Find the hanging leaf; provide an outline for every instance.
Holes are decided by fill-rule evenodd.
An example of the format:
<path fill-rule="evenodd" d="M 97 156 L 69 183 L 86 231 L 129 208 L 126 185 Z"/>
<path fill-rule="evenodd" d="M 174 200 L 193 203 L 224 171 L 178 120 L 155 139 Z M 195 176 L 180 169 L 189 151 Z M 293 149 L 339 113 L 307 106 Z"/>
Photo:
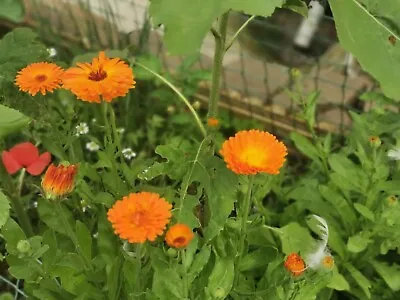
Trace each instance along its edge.
<path fill-rule="evenodd" d="M 4 138 L 7 135 L 14 132 L 19 130 L 29 124 L 30 119 L 18 111 L 0 104 L 0 138 Z"/>
<path fill-rule="evenodd" d="M 368 72 L 379 81 L 385 94 L 390 97 L 400 101 L 400 91 L 396 82 L 393 78 L 398 78 L 400 75 L 400 22 L 398 16 L 400 9 L 400 5 L 399 1 L 385 1 L 373 0 L 369 1 L 351 0 L 332 0 L 329 1 L 333 14 L 340 42 L 342 46 L 356 57 L 364 70 Z"/>

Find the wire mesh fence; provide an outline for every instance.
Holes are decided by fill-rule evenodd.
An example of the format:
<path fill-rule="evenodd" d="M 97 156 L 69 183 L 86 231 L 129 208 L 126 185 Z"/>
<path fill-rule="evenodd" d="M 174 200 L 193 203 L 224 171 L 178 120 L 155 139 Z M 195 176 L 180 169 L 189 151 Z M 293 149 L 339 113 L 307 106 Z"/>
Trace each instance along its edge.
<path fill-rule="evenodd" d="M 271 18 L 258 17 L 251 21 L 227 53 L 224 60 L 223 85 L 220 105 L 238 114 L 262 121 L 275 131 L 289 131 L 295 129 L 307 135 L 306 126 L 295 116 L 299 108 L 288 95 L 285 90 L 293 88 L 292 68 L 301 69 L 303 76 L 303 84 L 305 91 L 319 90 L 321 93 L 317 113 L 318 127 L 322 130 L 342 133 L 350 124 L 348 109 L 363 109 L 358 98 L 361 93 L 375 87 L 374 82 L 368 75 L 364 74 L 354 59 L 339 46 L 332 17 L 325 16 L 306 54 L 293 46 L 293 40 L 303 19 L 300 15 L 284 9 L 277 9 Z M 25 0 L 27 23 L 37 28 L 42 36 L 60 44 L 73 42 L 89 50 L 95 50 L 107 48 L 122 48 L 132 45 L 145 49 L 160 57 L 166 69 L 172 70 L 182 62 L 182 58 L 170 56 L 162 41 L 163 37 L 163 29 L 157 26 L 150 28 L 151 21 L 148 16 L 148 0 Z M 197 67 L 206 70 L 211 69 L 214 46 L 213 38 L 210 33 L 203 42 Z M 229 22 L 229 30 L 232 35 L 250 16 L 232 13 Z M 204 82 L 199 87 L 198 98 L 206 103 L 210 83 Z"/>

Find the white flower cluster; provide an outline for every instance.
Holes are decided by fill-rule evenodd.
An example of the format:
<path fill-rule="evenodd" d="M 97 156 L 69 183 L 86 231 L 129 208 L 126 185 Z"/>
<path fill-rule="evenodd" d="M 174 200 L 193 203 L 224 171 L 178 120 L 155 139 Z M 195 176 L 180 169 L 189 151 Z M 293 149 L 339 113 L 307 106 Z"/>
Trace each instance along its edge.
<path fill-rule="evenodd" d="M 128 160 L 132 160 L 131 159 L 136 157 L 137 156 L 136 152 L 135 152 L 130 148 L 126 148 L 122 150 L 122 153 L 124 157 Z"/>
<path fill-rule="evenodd" d="M 100 146 L 96 143 L 92 141 L 93 142 L 90 142 L 86 143 L 86 149 L 91 152 L 94 152 L 99 150 L 100 148 Z"/>
<path fill-rule="evenodd" d="M 89 133 L 89 128 L 87 124 L 88 123 L 82 122 L 80 123 L 75 127 L 76 131 L 75 135 L 77 136 L 84 135 L 88 133 Z"/>

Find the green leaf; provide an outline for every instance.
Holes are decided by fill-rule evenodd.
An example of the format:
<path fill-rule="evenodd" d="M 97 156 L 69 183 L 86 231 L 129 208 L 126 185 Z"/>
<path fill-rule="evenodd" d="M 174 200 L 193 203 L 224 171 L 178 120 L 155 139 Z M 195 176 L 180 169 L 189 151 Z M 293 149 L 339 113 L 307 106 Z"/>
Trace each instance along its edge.
<path fill-rule="evenodd" d="M 150 4 L 150 14 L 155 24 L 164 24 L 166 28 L 165 35 L 165 42 L 169 51 L 173 54 L 191 54 L 199 51 L 204 38 L 211 27 L 216 18 L 230 9 L 243 11 L 248 14 L 268 16 L 272 14 L 275 8 L 282 5 L 283 0 L 272 0 L 268 1 L 260 0 L 249 0 L 245 1 L 239 0 L 205 0 L 201 1 L 171 0 L 152 0 Z"/>
<path fill-rule="evenodd" d="M 384 279 L 387 284 L 392 290 L 396 292 L 400 290 L 400 265 L 394 263 L 393 265 L 388 265 L 387 263 L 378 261 L 377 260 L 373 260 L 372 262 L 371 260 L 371 265 L 375 268 L 376 272 Z"/>
<path fill-rule="evenodd" d="M 76 224 L 76 236 L 78 244 L 81 249 L 84 256 L 87 260 L 87 261 L 91 261 L 92 255 L 92 238 L 90 233 L 86 225 L 79 221 L 77 221 Z"/>
<path fill-rule="evenodd" d="M 58 213 L 58 209 L 55 207 L 57 204 L 53 202 L 43 200 L 38 202 L 38 211 L 40 218 L 47 226 L 55 231 L 65 235 L 69 237 L 67 230 L 63 221 L 64 219 L 68 223 L 71 228 L 73 228 L 74 221 L 73 217 L 71 213 L 68 209 L 61 205 L 61 207 L 63 214 L 63 219 Z"/>
<path fill-rule="evenodd" d="M 204 246 L 200 251 L 200 252 L 195 255 L 193 262 L 188 271 L 188 284 L 190 285 L 193 281 L 200 273 L 203 269 L 204 267 L 207 263 L 210 257 L 211 251 L 211 250 L 210 246 Z"/>
<path fill-rule="evenodd" d="M 146 55 L 142 55 L 136 58 L 136 61 L 142 64 L 155 72 L 159 74 L 162 72 L 162 64 L 158 56 L 147 54 Z M 146 70 L 145 70 L 139 66 L 138 65 L 136 69 L 135 67 L 135 77 L 141 80 L 146 80 L 155 79 L 156 77 L 151 73 Z"/>
<path fill-rule="evenodd" d="M 310 158 L 315 162 L 319 163 L 320 165 L 319 155 L 318 151 L 315 145 L 311 143 L 309 139 L 300 134 L 296 132 L 291 132 L 290 137 L 294 143 L 297 149 L 303 153 L 305 155 Z"/>
<path fill-rule="evenodd" d="M 369 289 L 371 288 L 371 284 L 369 280 L 357 269 L 352 265 L 348 263 L 345 263 L 344 266 L 356 282 L 361 288 L 367 297 L 367 299 L 370 299 L 371 298 L 371 294 Z"/>
<path fill-rule="evenodd" d="M 165 268 L 167 269 L 156 269 L 154 273 L 152 290 L 154 294 L 158 296 L 160 300 L 179 299 L 184 299 L 183 292 L 183 285 L 182 280 L 178 273 L 176 269 Z"/>
<path fill-rule="evenodd" d="M 365 218 L 373 222 L 375 222 L 375 217 L 372 211 L 365 206 L 359 203 L 355 203 L 353 204 L 356 210 Z"/>
<path fill-rule="evenodd" d="M 17 23 L 22 22 L 24 18 L 24 9 L 23 4 L 21 0 L 0 0 L 0 18 L 4 18 Z"/>
<path fill-rule="evenodd" d="M 350 286 L 349 284 L 343 275 L 339 273 L 337 268 L 336 265 L 332 271 L 332 275 L 333 275 L 330 282 L 327 286 L 327 287 L 340 291 L 344 291 L 344 290 L 348 291 L 350 290 Z"/>
<path fill-rule="evenodd" d="M 107 192 L 98 192 L 95 197 L 92 198 L 93 202 L 96 203 L 102 204 L 106 207 L 108 208 L 112 206 L 115 202 L 116 201 L 114 196 L 111 194 Z"/>
<path fill-rule="evenodd" d="M 285 8 L 289 9 L 298 13 L 305 17 L 309 16 L 308 15 L 308 8 L 306 3 L 300 0 L 287 0 L 283 5 L 282 7 Z"/>
<path fill-rule="evenodd" d="M 117 255 L 118 239 L 114 233 L 110 224 L 107 219 L 107 216 L 104 208 L 99 212 L 98 219 L 98 232 L 97 245 L 99 254 L 107 264 L 113 263 L 114 259 Z"/>
<path fill-rule="evenodd" d="M 357 217 L 353 209 L 342 195 L 334 189 L 328 186 L 320 185 L 318 189 L 323 197 L 335 207 L 336 211 L 340 212 L 341 217 L 343 224 L 351 227 L 349 228 L 354 228 L 357 224 Z"/>
<path fill-rule="evenodd" d="M 8 199 L 0 190 L 0 228 L 2 228 L 9 218 L 10 214 L 10 204 Z"/>
<path fill-rule="evenodd" d="M 277 252 L 278 252 L 277 248 L 267 247 L 263 247 L 251 252 L 244 256 L 239 267 L 241 272 L 255 270 L 253 269 L 263 268 L 277 257 Z"/>
<path fill-rule="evenodd" d="M 28 125 L 30 121 L 30 119 L 18 111 L 0 104 L 0 138 L 3 138 L 9 134 L 19 130 L 24 127 Z"/>
<path fill-rule="evenodd" d="M 297 252 L 306 253 L 309 249 L 310 245 L 313 245 L 314 241 L 310 234 L 308 230 L 297 223 L 292 222 L 281 228 L 282 232 L 280 236 L 282 244 L 282 253 L 289 254 L 293 252 Z"/>
<path fill-rule="evenodd" d="M 19 252 L 17 248 L 17 245 L 20 240 L 25 240 L 26 238 L 25 234 L 24 233 L 17 223 L 11 218 L 9 218 L 1 230 L 1 233 L 6 242 L 6 250 L 11 254 L 18 254 Z"/>
<path fill-rule="evenodd" d="M 372 241 L 370 239 L 363 236 L 361 232 L 360 234 L 352 236 L 348 239 L 347 247 L 349 251 L 355 253 L 359 253 L 365 250 Z"/>
<path fill-rule="evenodd" d="M 224 299 L 230 292 L 232 288 L 234 279 L 234 260 L 230 258 L 224 258 L 216 257 L 216 259 L 214 267 L 208 281 L 208 285 L 206 288 L 211 295 L 214 295 L 218 290 L 218 295 L 220 299 Z"/>
<path fill-rule="evenodd" d="M 400 32 L 399 33 L 400 23 L 398 17 L 400 10 L 400 6 L 398 1 L 385 1 L 385 4 L 378 0 L 363 1 L 357 0 L 335 0 L 330 2 L 330 6 L 332 10 L 340 42 L 343 47 L 354 55 L 360 63 L 362 68 L 373 76 L 379 81 L 386 96 L 400 100 L 400 91 L 396 83 L 392 78 L 397 78 L 400 74 L 400 50 L 399 46 Z"/>

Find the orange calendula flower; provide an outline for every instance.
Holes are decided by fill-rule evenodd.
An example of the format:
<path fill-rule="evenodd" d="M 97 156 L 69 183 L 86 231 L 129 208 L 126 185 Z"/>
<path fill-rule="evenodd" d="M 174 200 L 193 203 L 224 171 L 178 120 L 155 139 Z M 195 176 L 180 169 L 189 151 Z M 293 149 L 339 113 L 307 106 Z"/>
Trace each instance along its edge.
<path fill-rule="evenodd" d="M 207 125 L 210 127 L 217 127 L 219 124 L 219 120 L 215 118 L 211 117 L 207 120 Z"/>
<path fill-rule="evenodd" d="M 42 180 L 42 187 L 47 199 L 54 199 L 63 196 L 73 191 L 75 182 L 75 177 L 78 171 L 77 165 L 71 165 L 61 164 L 58 166 L 51 164 L 48 168 Z"/>
<path fill-rule="evenodd" d="M 116 202 L 112 208 L 108 210 L 108 219 L 111 223 L 114 230 L 117 235 L 131 243 L 143 243 L 147 240 L 154 241 L 158 235 L 162 234 L 171 216 L 172 205 L 155 193 L 147 192 L 141 192 L 137 193 L 132 193 L 120 200 Z"/>
<path fill-rule="evenodd" d="M 305 268 L 305 263 L 301 256 L 296 253 L 291 253 L 286 259 L 284 263 L 284 267 L 295 277 L 300 275 L 304 272 Z"/>
<path fill-rule="evenodd" d="M 334 265 L 334 260 L 332 256 L 330 255 L 326 255 L 322 260 L 322 266 L 326 269 L 332 269 Z"/>
<path fill-rule="evenodd" d="M 16 77 L 15 83 L 19 88 L 20 90 L 28 93 L 34 96 L 39 92 L 44 95 L 48 92 L 52 92 L 56 89 L 59 88 L 62 82 L 62 76 L 64 72 L 62 68 L 53 63 L 43 62 L 33 63 L 19 71 Z"/>
<path fill-rule="evenodd" d="M 189 244 L 194 237 L 194 235 L 192 231 L 187 225 L 183 224 L 175 224 L 169 228 L 166 234 L 166 240 L 167 244 L 171 247 L 178 248 L 183 248 L 189 245 Z"/>
<path fill-rule="evenodd" d="M 279 171 L 285 161 L 285 157 L 287 154 L 287 150 L 285 145 L 277 140 L 275 136 L 267 132 L 256 130 L 249 130 L 247 131 L 241 131 L 223 143 L 222 148 L 220 152 L 226 163 L 228 168 L 237 174 L 249 175 L 256 174 L 261 172 L 271 174 L 279 174 Z"/>
<path fill-rule="evenodd" d="M 123 61 L 119 58 L 108 58 L 102 50 L 97 58 L 93 58 L 92 63 L 77 63 L 77 67 L 73 67 L 66 70 L 63 79 L 63 87 L 70 90 L 80 99 L 84 101 L 91 102 L 100 103 L 101 99 L 107 102 L 111 102 L 114 98 L 126 95 L 130 89 L 135 87 L 135 83 L 132 69 Z"/>

